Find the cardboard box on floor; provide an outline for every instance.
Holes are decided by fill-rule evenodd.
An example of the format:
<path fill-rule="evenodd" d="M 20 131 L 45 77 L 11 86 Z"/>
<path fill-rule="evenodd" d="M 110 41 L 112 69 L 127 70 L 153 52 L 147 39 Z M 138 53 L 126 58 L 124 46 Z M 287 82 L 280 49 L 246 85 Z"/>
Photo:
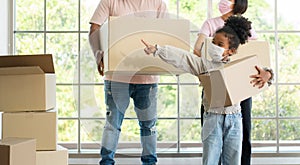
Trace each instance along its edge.
<path fill-rule="evenodd" d="M 257 70 L 255 69 L 255 65 L 259 65 L 258 59 L 256 55 L 255 55 L 236 60 L 224 65 L 222 68 L 210 71 L 206 74 L 199 75 L 198 77 L 202 84 L 204 89 L 205 95 L 209 103 L 211 108 L 217 107 L 221 107 L 233 105 L 245 99 L 255 95 L 262 91 L 266 89 L 268 85 L 266 83 L 263 88 L 259 89 L 250 84 L 251 78 L 248 76 L 255 74 L 257 74 Z"/>
<path fill-rule="evenodd" d="M 242 45 L 241 44 L 237 50 L 237 53 L 230 57 L 231 61 L 235 61 L 236 60 L 241 59 L 248 56 L 256 55 L 258 58 L 259 63 L 264 67 L 271 67 L 270 52 L 270 47 L 268 41 L 250 40 L 248 42 Z M 204 45 L 202 49 L 202 54 L 204 54 L 208 59 L 210 58 L 208 54 L 207 53 L 207 42 L 212 42 L 212 38 L 207 38 L 204 43 Z"/>
<path fill-rule="evenodd" d="M 104 67 L 105 74 L 130 74 L 128 75 L 137 74 L 153 74 L 157 75 L 162 74 L 179 74 L 184 73 L 170 64 L 166 63 L 159 58 L 155 58 L 150 55 L 146 55 L 144 51 L 145 45 L 141 44 L 141 39 L 143 39 L 151 44 L 168 45 L 172 45 L 189 51 L 190 47 L 189 42 L 189 20 L 179 19 L 160 19 L 152 18 L 130 17 L 110 17 L 108 21 L 101 26 L 100 32 L 101 48 L 104 52 Z"/>
<path fill-rule="evenodd" d="M 55 111 L 49 111 L 45 112 L 22 112 L 8 113 L 6 112 L 2 114 L 2 138 L 12 137 L 31 138 L 36 139 L 36 150 L 56 150 L 57 140 L 57 120 Z"/>
<path fill-rule="evenodd" d="M 35 111 L 48 110 L 54 108 L 56 103 L 56 84 L 54 67 L 52 57 L 52 55 L 19 55 L 17 56 L 0 56 L 0 111 L 6 112 L 27 111 Z"/>
<path fill-rule="evenodd" d="M 16 138 L 10 137 L 12 138 L 7 138 L 0 140 L 0 165 L 36 165 L 36 140 L 34 139 L 20 138 Z"/>
<path fill-rule="evenodd" d="M 36 165 L 68 165 L 68 150 L 65 148 L 59 145 L 57 146 L 57 151 L 37 151 L 36 154 Z"/>

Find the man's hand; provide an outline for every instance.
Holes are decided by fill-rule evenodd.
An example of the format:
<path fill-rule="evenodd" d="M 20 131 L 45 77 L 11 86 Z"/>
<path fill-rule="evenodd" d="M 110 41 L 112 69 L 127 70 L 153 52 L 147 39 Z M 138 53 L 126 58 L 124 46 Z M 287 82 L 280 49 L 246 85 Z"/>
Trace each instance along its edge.
<path fill-rule="evenodd" d="M 157 50 L 158 49 L 154 46 L 149 44 L 142 39 L 141 40 L 141 41 L 146 47 L 144 50 L 146 54 L 149 54 L 147 55 L 155 53 Z"/>
<path fill-rule="evenodd" d="M 96 53 L 96 57 L 97 67 L 98 71 L 101 76 L 104 76 L 104 67 L 103 58 L 104 52 L 100 50 L 101 51 L 97 51 Z"/>
<path fill-rule="evenodd" d="M 253 75 L 249 75 L 251 76 L 249 77 L 254 79 L 249 82 L 253 85 L 253 87 L 259 86 L 258 87 L 259 89 L 263 87 L 268 81 L 271 77 L 271 73 L 267 71 L 260 67 L 256 66 L 255 67 L 258 72 L 258 74 Z"/>

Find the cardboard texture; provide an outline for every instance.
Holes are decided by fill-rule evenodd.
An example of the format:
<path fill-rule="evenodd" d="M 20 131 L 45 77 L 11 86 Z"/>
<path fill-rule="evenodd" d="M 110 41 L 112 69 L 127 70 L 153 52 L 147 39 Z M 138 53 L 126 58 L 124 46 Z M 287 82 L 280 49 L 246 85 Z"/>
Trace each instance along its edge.
<path fill-rule="evenodd" d="M 249 40 L 248 42 L 242 45 L 241 44 L 237 50 L 237 53 L 230 57 L 231 61 L 233 61 L 244 58 L 249 56 L 256 55 L 257 55 L 258 59 L 258 60 L 262 66 L 267 67 L 271 67 L 270 50 L 270 46 L 268 42 L 268 41 Z M 204 45 L 202 49 L 202 54 L 204 54 L 209 60 L 210 56 L 207 53 L 207 42 L 211 42 L 212 40 L 212 38 L 207 38 L 204 43 Z"/>
<path fill-rule="evenodd" d="M 253 55 L 239 59 L 224 65 L 224 67 L 222 68 L 210 71 L 206 74 L 199 75 L 199 79 L 203 86 L 206 97 L 209 103 L 211 108 L 217 107 L 221 107 L 233 105 L 245 99 L 255 95 L 267 88 L 267 83 L 263 88 L 259 89 L 257 87 L 253 87 L 250 83 L 251 80 L 250 75 L 257 74 L 257 70 L 255 69 L 255 65 L 259 65 L 258 59 L 256 55 Z"/>
<path fill-rule="evenodd" d="M 36 154 L 36 165 L 68 165 L 68 151 L 67 149 L 63 147 L 58 145 L 56 151 L 37 151 Z"/>
<path fill-rule="evenodd" d="M 51 109 L 56 106 L 56 81 L 52 55 L 20 55 L 16 56 L 0 56 L 0 111 L 7 112 L 35 111 L 43 111 Z"/>
<path fill-rule="evenodd" d="M 104 70 L 105 74 L 147 74 L 145 75 L 152 74 L 156 75 L 163 74 L 180 74 L 184 72 L 165 62 L 158 58 L 154 58 L 152 55 L 147 56 L 144 51 L 145 46 L 141 42 L 141 38 L 152 44 L 167 45 L 171 45 L 190 51 L 189 38 L 189 21 L 182 19 L 160 19 L 152 18 L 130 17 L 110 17 L 108 22 L 102 25 L 100 31 L 101 50 L 104 50 Z"/>
<path fill-rule="evenodd" d="M 37 143 L 36 150 L 56 150 L 57 140 L 57 121 L 56 112 L 50 111 L 45 112 L 29 112 L 7 113 L 2 113 L 2 138 L 12 137 L 31 138 L 36 139 Z"/>
<path fill-rule="evenodd" d="M 7 138 L 0 140 L 0 165 L 36 165 L 36 140 L 34 139 L 16 138 L 10 137 L 12 138 Z"/>

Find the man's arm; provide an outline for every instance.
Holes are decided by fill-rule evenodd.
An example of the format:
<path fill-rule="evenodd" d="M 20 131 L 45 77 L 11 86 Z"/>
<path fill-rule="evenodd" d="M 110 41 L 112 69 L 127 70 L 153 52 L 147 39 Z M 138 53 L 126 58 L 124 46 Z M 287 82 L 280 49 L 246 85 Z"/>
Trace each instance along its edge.
<path fill-rule="evenodd" d="M 95 30 L 99 30 L 101 26 L 97 24 L 93 23 L 91 23 L 89 35 L 91 35 Z"/>
<path fill-rule="evenodd" d="M 89 42 L 92 49 L 93 53 L 95 57 L 96 62 L 98 70 L 98 71 L 102 76 L 104 75 L 104 71 L 103 56 L 104 52 L 100 49 L 100 28 L 101 26 L 97 24 L 92 23 L 90 27 L 89 38 Z"/>

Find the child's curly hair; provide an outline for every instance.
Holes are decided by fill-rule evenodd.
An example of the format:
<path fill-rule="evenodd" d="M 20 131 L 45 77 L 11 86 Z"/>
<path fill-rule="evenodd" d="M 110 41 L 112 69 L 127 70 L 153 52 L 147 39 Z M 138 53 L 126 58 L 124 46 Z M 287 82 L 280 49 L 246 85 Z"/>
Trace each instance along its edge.
<path fill-rule="evenodd" d="M 251 21 L 244 17 L 239 15 L 238 16 L 234 15 L 235 16 L 230 16 L 226 21 L 224 26 L 220 29 L 215 32 L 218 33 L 225 33 L 225 35 L 229 40 L 229 49 L 235 48 L 236 50 L 240 44 L 244 44 L 248 41 L 248 37 L 251 37 L 251 31 L 250 33 L 251 27 Z"/>

